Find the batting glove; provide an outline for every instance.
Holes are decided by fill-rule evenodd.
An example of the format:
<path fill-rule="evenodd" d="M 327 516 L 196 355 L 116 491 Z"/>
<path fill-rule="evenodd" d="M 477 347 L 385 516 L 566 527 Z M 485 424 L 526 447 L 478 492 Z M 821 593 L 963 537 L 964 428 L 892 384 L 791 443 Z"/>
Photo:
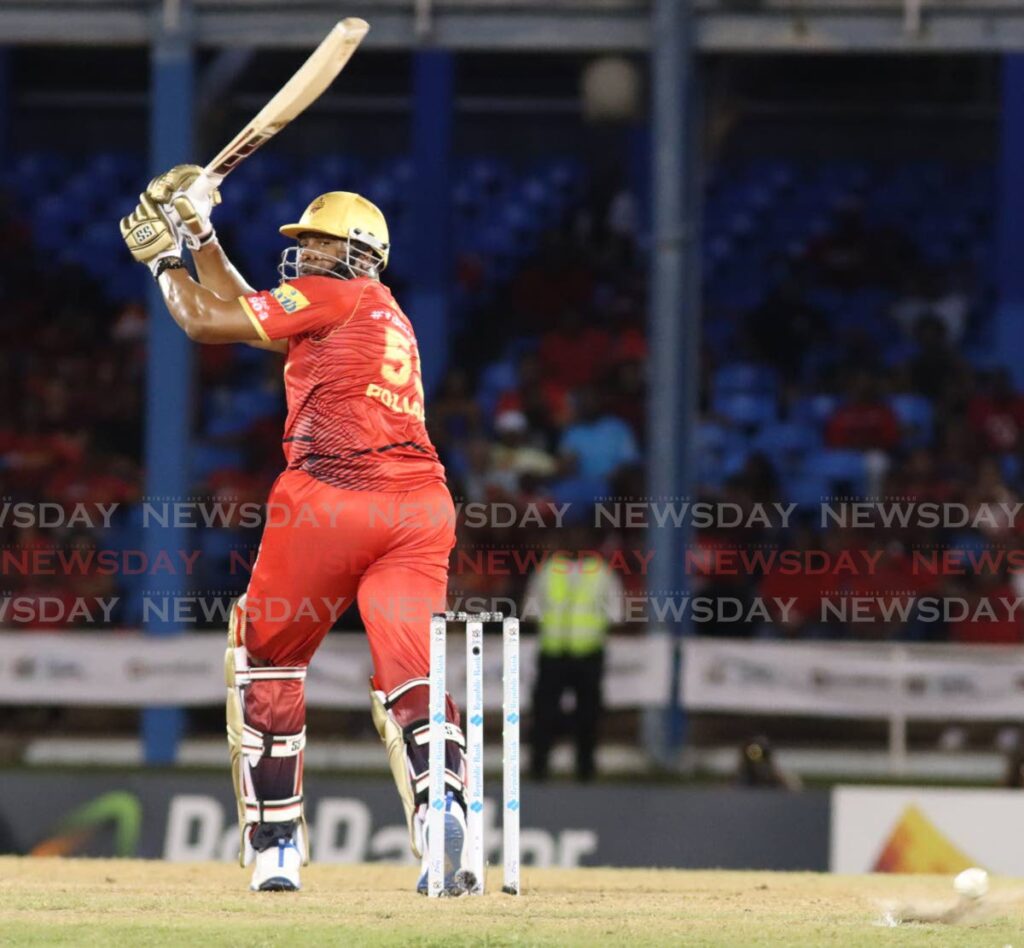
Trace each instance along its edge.
<path fill-rule="evenodd" d="M 120 230 L 127 247 L 136 260 L 147 265 L 155 277 L 161 260 L 169 257 L 181 258 L 181 239 L 177 231 L 163 212 L 146 194 L 141 194 L 139 204 L 131 214 L 121 219 Z"/>
<path fill-rule="evenodd" d="M 197 250 L 216 236 L 211 220 L 212 209 L 222 201 L 218 188 L 211 186 L 201 167 L 193 164 L 182 164 L 174 167 L 153 179 L 147 187 L 146 195 L 163 208 L 168 219 L 178 230 L 185 244 L 191 250 Z"/>

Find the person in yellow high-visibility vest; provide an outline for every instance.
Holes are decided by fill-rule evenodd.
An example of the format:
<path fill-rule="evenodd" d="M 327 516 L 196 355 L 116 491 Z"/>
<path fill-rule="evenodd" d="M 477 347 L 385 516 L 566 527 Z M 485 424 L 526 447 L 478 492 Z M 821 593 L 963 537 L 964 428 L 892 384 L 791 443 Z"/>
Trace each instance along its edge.
<path fill-rule="evenodd" d="M 621 580 L 597 551 L 584 549 L 575 554 L 559 549 L 545 561 L 531 577 L 526 590 L 527 610 L 536 616 L 538 629 L 538 667 L 533 699 L 533 725 L 531 749 L 531 776 L 538 781 L 547 778 L 550 751 L 558 735 L 563 695 L 570 691 L 575 699 L 576 778 L 581 781 L 591 780 L 595 773 L 595 752 L 602 705 L 602 685 L 605 645 L 609 626 L 622 621 L 623 591 Z"/>

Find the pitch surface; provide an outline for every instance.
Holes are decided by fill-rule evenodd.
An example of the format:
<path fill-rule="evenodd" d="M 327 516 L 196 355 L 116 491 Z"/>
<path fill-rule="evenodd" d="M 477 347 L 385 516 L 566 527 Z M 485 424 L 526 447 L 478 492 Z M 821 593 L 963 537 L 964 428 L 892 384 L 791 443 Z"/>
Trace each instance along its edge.
<path fill-rule="evenodd" d="M 0 945 L 233 945 L 244 946 L 401 945 L 405 946 L 550 945 L 824 946 L 831 945 L 1024 946 L 1024 886 L 1018 881 L 995 879 L 991 896 L 955 924 L 919 923 L 884 926 L 883 902 L 900 900 L 938 911 L 955 904 L 950 878 L 639 870 L 524 870 L 524 895 L 517 899 L 499 893 L 500 877 L 493 870 L 488 880 L 493 892 L 482 898 L 432 901 L 412 893 L 413 869 L 393 866 L 312 866 L 304 872 L 304 890 L 297 894 L 252 894 L 245 890 L 249 872 L 228 865 L 0 857 Z"/>

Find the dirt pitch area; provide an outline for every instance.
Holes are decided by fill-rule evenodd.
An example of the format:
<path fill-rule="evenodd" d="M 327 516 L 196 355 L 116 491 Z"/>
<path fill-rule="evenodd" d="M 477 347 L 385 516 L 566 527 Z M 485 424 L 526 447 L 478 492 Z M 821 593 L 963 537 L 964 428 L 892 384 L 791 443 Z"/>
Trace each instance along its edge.
<path fill-rule="evenodd" d="M 0 945 L 207 946 L 401 945 L 405 946 L 550 945 L 823 946 L 983 946 L 1024 948 L 1024 883 L 996 879 L 992 893 L 954 923 L 885 923 L 886 903 L 902 900 L 931 916 L 957 904 L 947 877 L 847 877 L 807 874 L 617 870 L 524 870 L 524 893 L 518 900 L 495 891 L 482 898 L 429 901 L 411 892 L 411 869 L 391 866 L 313 866 L 306 870 L 301 894 L 256 894 L 245 891 L 248 873 L 227 865 L 0 857 Z M 500 879 L 495 872 L 488 880 L 496 890 Z"/>

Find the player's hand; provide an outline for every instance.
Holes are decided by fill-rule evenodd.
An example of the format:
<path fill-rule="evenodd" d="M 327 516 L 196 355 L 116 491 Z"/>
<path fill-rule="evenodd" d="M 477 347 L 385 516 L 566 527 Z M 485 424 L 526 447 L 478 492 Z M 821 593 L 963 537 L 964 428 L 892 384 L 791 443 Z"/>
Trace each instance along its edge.
<path fill-rule="evenodd" d="M 130 252 L 136 260 L 149 266 L 154 275 L 160 261 L 167 257 L 181 257 L 181 239 L 177 231 L 160 208 L 145 193 L 140 196 L 140 203 L 131 214 L 120 220 L 120 231 Z"/>
<path fill-rule="evenodd" d="M 202 167 L 192 164 L 182 164 L 174 167 L 153 179 L 147 187 L 147 195 L 163 208 L 169 220 L 178 230 L 190 250 L 198 249 L 214 237 L 215 232 L 210 219 L 213 208 L 221 202 L 221 196 L 217 187 L 204 187 L 205 181 Z"/>

